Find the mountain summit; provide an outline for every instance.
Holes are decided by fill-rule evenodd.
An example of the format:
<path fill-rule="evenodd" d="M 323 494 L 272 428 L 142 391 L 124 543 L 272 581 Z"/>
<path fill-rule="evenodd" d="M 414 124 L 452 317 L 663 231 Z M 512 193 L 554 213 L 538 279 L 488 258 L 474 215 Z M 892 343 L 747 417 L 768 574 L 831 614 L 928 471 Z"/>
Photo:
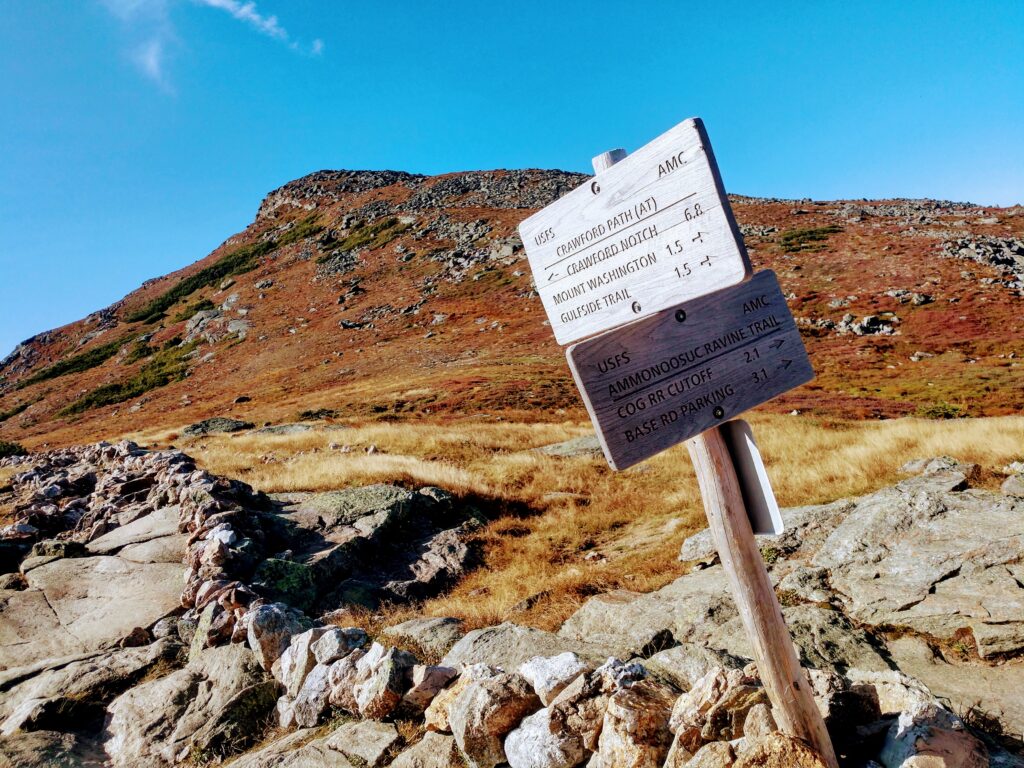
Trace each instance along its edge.
<path fill-rule="evenodd" d="M 545 170 L 495 171 L 424 176 L 395 171 L 318 171 L 284 185 L 264 197 L 252 223 L 197 263 L 147 282 L 124 299 L 75 323 L 33 336 L 0 363 L 0 439 L 58 445 L 151 428 L 173 429 L 203 417 L 229 415 L 253 422 L 289 421 L 304 416 L 399 418 L 406 414 L 476 415 L 502 413 L 522 419 L 545 419 L 569 409 L 582 418 L 582 409 L 559 348 L 550 334 L 516 230 L 518 222 L 588 179 L 585 175 Z M 1002 414 L 1024 408 L 1024 393 L 1010 385 L 1024 351 L 1024 208 L 992 209 L 968 204 L 925 200 L 819 202 L 732 197 L 733 206 L 756 268 L 776 270 L 808 344 L 818 379 L 768 406 L 842 416 Z"/>

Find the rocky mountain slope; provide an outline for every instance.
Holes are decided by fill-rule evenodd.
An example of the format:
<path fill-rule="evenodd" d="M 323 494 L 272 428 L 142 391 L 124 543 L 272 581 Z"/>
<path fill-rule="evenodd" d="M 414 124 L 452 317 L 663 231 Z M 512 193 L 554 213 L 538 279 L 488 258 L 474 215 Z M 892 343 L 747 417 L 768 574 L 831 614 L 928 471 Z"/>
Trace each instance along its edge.
<path fill-rule="evenodd" d="M 688 537 L 679 556 L 694 569 L 655 593 L 619 591 L 593 596 L 554 633 L 507 622 L 467 631 L 455 617 L 422 617 L 368 632 L 352 624 L 354 605 L 418 599 L 456 581 L 473 562 L 464 537 L 485 515 L 438 488 L 371 487 L 269 498 L 242 483 L 210 475 L 177 450 L 146 451 L 126 441 L 1 460 L 16 469 L 9 520 L 0 538 L 0 766 L 161 766 L 230 763 L 240 767 L 305 766 L 425 768 L 718 767 L 823 767 L 814 751 L 780 733 L 707 533 Z M 1001 492 L 971 488 L 979 468 L 940 457 L 906 466 L 907 480 L 864 497 L 785 511 L 786 533 L 760 542 L 814 692 L 844 768 L 1019 767 L 1024 727 L 1024 465 L 1014 464 Z"/>
<path fill-rule="evenodd" d="M 521 219 L 586 180 L 579 174 L 535 170 L 460 173 L 428 178 L 399 172 L 321 171 L 287 184 L 265 197 L 252 224 L 189 268 L 149 281 L 117 303 L 78 322 L 33 336 L 0 363 L 0 439 L 62 446 L 151 427 L 172 429 L 205 416 L 229 414 L 255 422 L 291 421 L 302 411 L 362 418 L 400 418 L 405 414 L 507 414 L 514 418 L 547 419 L 563 408 L 584 416 L 561 353 L 550 336 L 515 229 Z M 803 331 L 819 378 L 769 407 L 854 417 L 912 414 L 943 416 L 1011 413 L 1024 407 L 1019 366 L 1024 350 L 1024 211 L 927 200 L 813 202 L 733 197 L 733 205 L 756 267 L 776 270 Z"/>

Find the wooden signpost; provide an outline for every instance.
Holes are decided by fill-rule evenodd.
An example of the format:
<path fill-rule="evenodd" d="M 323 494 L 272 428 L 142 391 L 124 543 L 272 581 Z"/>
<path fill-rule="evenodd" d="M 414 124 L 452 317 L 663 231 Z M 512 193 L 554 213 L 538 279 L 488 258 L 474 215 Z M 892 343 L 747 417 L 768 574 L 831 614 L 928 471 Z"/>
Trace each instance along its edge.
<path fill-rule="evenodd" d="M 786 624 L 753 532 L 752 515 L 760 530 L 781 532 L 781 520 L 746 422 L 719 427 L 742 412 L 812 379 L 814 373 L 773 272 L 761 272 L 745 283 L 751 270 L 701 121 L 691 118 L 631 155 L 617 149 L 594 158 L 595 178 L 524 221 L 519 227 L 539 292 L 559 343 L 595 336 L 567 349 L 568 360 L 612 469 L 624 469 L 682 441 L 687 441 L 711 531 L 762 679 L 781 730 L 810 744 L 831 768 L 839 768 L 836 756 Z"/>

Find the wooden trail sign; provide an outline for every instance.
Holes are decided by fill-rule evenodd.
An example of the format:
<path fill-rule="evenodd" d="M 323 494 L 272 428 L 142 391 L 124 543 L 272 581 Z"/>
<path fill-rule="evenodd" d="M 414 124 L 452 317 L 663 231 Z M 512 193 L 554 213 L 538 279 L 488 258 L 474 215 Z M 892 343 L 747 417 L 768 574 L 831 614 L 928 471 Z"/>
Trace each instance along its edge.
<path fill-rule="evenodd" d="M 684 121 L 629 156 L 611 154 L 604 162 L 610 166 L 596 177 L 520 223 L 519 229 L 538 290 L 558 343 L 565 344 L 650 315 L 675 304 L 741 282 L 749 276 L 752 269 L 732 214 L 705 129 L 698 117 Z"/>
<path fill-rule="evenodd" d="M 695 118 L 681 124 L 628 158 L 618 149 L 593 158 L 596 178 L 524 221 L 520 228 L 538 289 L 559 343 L 616 329 L 567 349 L 568 359 L 612 468 L 622 469 L 689 437 L 688 444 L 711 531 L 760 675 L 782 731 L 810 743 L 831 768 L 839 765 L 785 621 L 751 526 L 748 503 L 761 530 L 779 530 L 782 523 L 748 425 L 736 422 L 723 431 L 718 424 L 813 377 L 802 342 L 773 273 L 763 272 L 739 286 L 751 271 L 701 122 Z M 746 495 L 737 474 L 747 477 Z"/>
<path fill-rule="evenodd" d="M 751 645 L 759 675 L 768 693 L 777 722 L 784 732 L 808 742 L 831 768 L 839 768 L 830 738 L 788 629 L 752 529 L 737 471 L 725 434 L 719 427 L 713 426 L 687 441 L 687 447 L 694 465 L 711 533 L 723 565 L 737 609 Z M 751 442 L 742 439 L 743 429 L 729 435 L 739 456 L 750 453 L 742 462 L 754 461 L 754 475 L 761 477 L 764 473 Z M 594 168 L 600 180 L 625 154 L 620 149 L 594 157 Z M 761 273 L 750 283 L 778 289 L 773 273 Z M 682 324 L 689 316 L 675 317 L 675 311 L 688 312 L 685 305 L 663 314 Z M 621 334 L 631 336 L 633 323 L 601 338 Z M 759 326 L 753 345 L 759 347 L 765 339 Z M 764 493 L 771 493 L 764 474 L 760 487 Z M 643 326 L 660 327 L 658 317 Z M 807 360 L 798 334 L 795 340 Z M 784 315 L 793 323 L 783 300 Z M 600 425 L 595 417 L 595 425 L 601 435 Z M 781 522 L 777 519 L 769 522 L 774 526 Z"/>
<path fill-rule="evenodd" d="M 746 282 L 680 305 L 567 348 L 569 364 L 600 439 L 606 457 L 613 469 L 624 469 L 696 435 L 813 378 L 813 372 L 797 328 L 773 271 L 762 271 Z"/>

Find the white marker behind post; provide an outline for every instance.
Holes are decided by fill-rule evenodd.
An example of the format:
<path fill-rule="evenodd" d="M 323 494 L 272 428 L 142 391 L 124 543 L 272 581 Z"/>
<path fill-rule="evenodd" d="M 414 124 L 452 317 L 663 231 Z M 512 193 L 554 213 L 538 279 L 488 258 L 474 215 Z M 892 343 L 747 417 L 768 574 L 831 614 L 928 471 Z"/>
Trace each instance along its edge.
<path fill-rule="evenodd" d="M 723 424 L 720 429 L 733 461 L 747 514 L 754 534 L 765 535 L 779 535 L 783 533 L 784 525 L 765 465 L 755 442 L 751 427 L 745 420 L 737 419 Z"/>

